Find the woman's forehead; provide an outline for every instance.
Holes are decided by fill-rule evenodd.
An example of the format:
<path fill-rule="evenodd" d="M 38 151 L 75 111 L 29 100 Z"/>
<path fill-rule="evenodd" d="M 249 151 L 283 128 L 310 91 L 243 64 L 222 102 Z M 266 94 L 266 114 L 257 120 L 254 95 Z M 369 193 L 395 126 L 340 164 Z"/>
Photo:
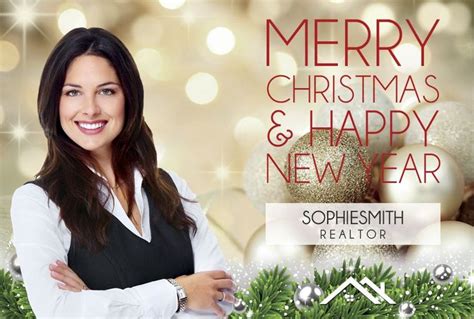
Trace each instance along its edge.
<path fill-rule="evenodd" d="M 69 66 L 66 75 L 65 83 L 71 81 L 76 82 L 81 82 L 89 84 L 95 84 L 93 83 L 101 84 L 107 82 L 119 82 L 116 71 L 111 64 L 110 61 L 103 57 L 92 55 L 81 55 L 73 60 Z M 77 84 L 81 83 L 74 83 Z"/>

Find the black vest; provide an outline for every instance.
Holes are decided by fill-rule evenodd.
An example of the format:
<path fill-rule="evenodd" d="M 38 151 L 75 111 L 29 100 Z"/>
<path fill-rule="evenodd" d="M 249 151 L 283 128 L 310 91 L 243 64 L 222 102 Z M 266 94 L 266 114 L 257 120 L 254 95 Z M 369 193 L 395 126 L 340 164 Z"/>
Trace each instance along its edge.
<path fill-rule="evenodd" d="M 68 265 L 84 282 L 92 290 L 103 290 L 113 288 L 127 288 L 161 279 L 175 278 L 182 275 L 194 274 L 194 264 L 193 253 L 188 230 L 178 230 L 166 222 L 149 194 L 147 194 L 150 212 L 149 217 L 151 233 L 151 242 L 149 243 L 138 237 L 127 228 L 113 215 L 107 229 L 107 243 L 104 249 L 97 253 L 93 253 L 81 246 L 72 235 L 68 256 Z M 175 187 L 173 180 L 164 170 L 159 170 L 162 176 Z M 41 186 L 37 181 L 28 182 Z"/>

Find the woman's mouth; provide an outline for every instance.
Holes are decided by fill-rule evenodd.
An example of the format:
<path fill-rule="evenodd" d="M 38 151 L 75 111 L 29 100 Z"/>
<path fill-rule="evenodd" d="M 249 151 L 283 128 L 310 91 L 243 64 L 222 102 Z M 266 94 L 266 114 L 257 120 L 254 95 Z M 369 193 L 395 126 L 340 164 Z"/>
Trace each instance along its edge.
<path fill-rule="evenodd" d="M 100 133 L 103 130 L 107 123 L 107 121 L 103 120 L 99 120 L 101 121 L 75 121 L 75 123 L 78 127 L 81 132 L 88 135 L 92 135 Z"/>

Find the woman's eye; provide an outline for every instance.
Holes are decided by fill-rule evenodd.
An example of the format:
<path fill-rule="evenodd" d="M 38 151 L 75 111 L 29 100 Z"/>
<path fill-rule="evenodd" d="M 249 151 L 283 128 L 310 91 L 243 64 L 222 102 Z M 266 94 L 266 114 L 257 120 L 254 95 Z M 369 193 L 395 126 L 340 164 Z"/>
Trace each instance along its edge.
<path fill-rule="evenodd" d="M 70 90 L 66 92 L 66 95 L 72 97 L 79 95 L 80 92 L 77 90 Z"/>
<path fill-rule="evenodd" d="M 116 92 L 112 89 L 102 89 L 100 92 L 100 94 L 105 95 L 112 95 Z"/>

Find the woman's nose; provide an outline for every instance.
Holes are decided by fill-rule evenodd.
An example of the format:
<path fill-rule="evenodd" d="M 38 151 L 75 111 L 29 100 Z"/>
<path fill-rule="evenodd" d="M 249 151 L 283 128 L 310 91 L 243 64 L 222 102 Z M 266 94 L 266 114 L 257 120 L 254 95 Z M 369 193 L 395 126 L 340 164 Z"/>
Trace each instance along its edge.
<path fill-rule="evenodd" d="M 98 102 L 95 95 L 91 96 L 89 96 L 84 102 L 83 108 L 82 110 L 83 114 L 91 116 L 94 115 L 100 114 L 101 110 Z"/>

